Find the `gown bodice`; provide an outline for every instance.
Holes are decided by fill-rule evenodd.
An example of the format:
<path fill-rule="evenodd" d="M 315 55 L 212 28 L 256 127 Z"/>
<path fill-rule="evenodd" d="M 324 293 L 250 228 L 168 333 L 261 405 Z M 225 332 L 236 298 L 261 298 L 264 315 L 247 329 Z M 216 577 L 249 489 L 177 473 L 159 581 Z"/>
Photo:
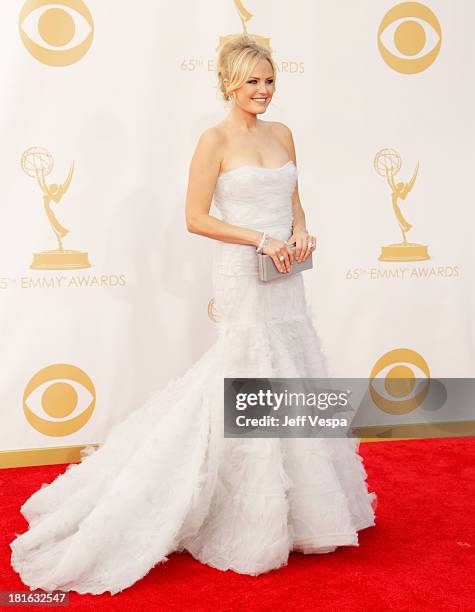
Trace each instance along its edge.
<path fill-rule="evenodd" d="M 285 165 L 275 168 L 270 168 L 251 165 L 243 165 L 219 175 L 217 181 L 214 194 L 214 202 L 224 221 L 232 224 L 260 230 L 265 230 L 272 234 L 286 232 L 291 229 L 293 219 L 292 204 L 292 194 L 295 187 L 298 171 L 293 161 L 289 160 Z M 288 239 L 288 235 L 283 238 L 279 235 L 274 237 Z"/>

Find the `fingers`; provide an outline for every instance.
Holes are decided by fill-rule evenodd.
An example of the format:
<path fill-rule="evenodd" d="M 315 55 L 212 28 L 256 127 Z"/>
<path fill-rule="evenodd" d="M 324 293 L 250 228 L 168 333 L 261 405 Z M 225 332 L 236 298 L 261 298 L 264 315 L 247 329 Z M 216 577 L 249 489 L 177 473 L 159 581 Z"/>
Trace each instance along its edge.
<path fill-rule="evenodd" d="M 306 241 L 304 241 L 301 252 L 301 257 L 300 261 L 305 261 L 306 257 L 307 258 L 309 250 L 308 247 L 308 242 Z"/>
<path fill-rule="evenodd" d="M 287 242 L 277 241 L 271 240 L 268 246 L 269 250 L 266 254 L 270 255 L 277 269 L 282 273 L 290 272 L 293 263 L 295 259 L 294 251 L 292 250 Z"/>
<path fill-rule="evenodd" d="M 316 248 L 316 237 L 311 235 L 309 235 L 308 238 L 308 257 Z"/>
<path fill-rule="evenodd" d="M 280 250 L 277 256 L 280 266 L 280 271 L 284 273 L 288 272 L 290 270 L 291 266 L 288 252 L 285 250 Z"/>
<path fill-rule="evenodd" d="M 285 272 L 285 268 L 283 264 L 284 263 L 280 261 L 279 256 L 278 254 L 274 254 L 273 256 L 272 254 L 272 258 L 276 267 L 278 271 L 282 273 Z"/>
<path fill-rule="evenodd" d="M 293 250 L 289 247 L 287 247 L 287 251 L 289 255 L 290 264 L 293 264 L 295 259 L 295 255 Z"/>
<path fill-rule="evenodd" d="M 284 257 L 284 261 L 285 269 L 286 272 L 289 272 L 291 268 L 291 263 L 289 249 L 288 251 L 287 247 L 284 247 L 284 252 L 282 253 Z"/>
<path fill-rule="evenodd" d="M 273 260 L 278 270 L 282 273 L 286 273 L 290 271 L 293 259 L 293 253 L 286 247 L 281 247 L 272 257 Z"/>
<path fill-rule="evenodd" d="M 316 238 L 313 236 L 309 234 L 306 238 L 303 243 L 302 249 L 301 250 L 300 261 L 305 261 L 310 255 L 315 248 L 316 242 Z"/>
<path fill-rule="evenodd" d="M 296 241 L 295 257 L 296 261 L 300 261 L 301 260 L 302 248 L 303 240 L 300 238 L 299 237 Z"/>

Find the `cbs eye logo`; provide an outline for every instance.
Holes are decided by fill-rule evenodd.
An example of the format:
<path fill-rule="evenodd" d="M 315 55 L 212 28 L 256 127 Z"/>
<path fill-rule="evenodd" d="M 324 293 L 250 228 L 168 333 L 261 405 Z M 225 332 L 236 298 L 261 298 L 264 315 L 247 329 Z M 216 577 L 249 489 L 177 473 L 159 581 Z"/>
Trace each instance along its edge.
<path fill-rule="evenodd" d="M 79 430 L 88 422 L 95 408 L 96 396 L 94 385 L 86 373 L 78 367 L 68 364 L 52 364 L 35 373 L 26 385 L 23 396 L 23 408 L 25 416 L 32 427 L 45 435 L 59 437 L 72 434 Z"/>
<path fill-rule="evenodd" d="M 405 2 L 395 6 L 386 13 L 380 25 L 377 38 L 379 51 L 387 65 L 399 72 L 405 74 L 413 74 L 421 72 L 429 67 L 434 62 L 438 55 L 441 47 L 442 35 L 440 24 L 435 14 L 427 7 L 417 2 Z"/>
<path fill-rule="evenodd" d="M 378 359 L 371 371 L 369 379 L 369 389 L 371 397 L 376 406 L 388 414 L 397 415 L 407 414 L 420 406 L 424 401 L 429 390 L 430 382 L 430 373 L 428 365 L 421 355 L 415 351 L 407 348 L 397 348 L 386 353 Z"/>
<path fill-rule="evenodd" d="M 60 0 L 56 2 L 49 0 L 27 0 L 20 11 L 19 20 L 19 30 L 21 39 L 26 49 L 39 61 L 50 66 L 66 66 L 74 63 L 81 59 L 88 51 L 92 43 L 94 31 L 94 26 L 91 14 L 89 10 L 82 0 Z"/>

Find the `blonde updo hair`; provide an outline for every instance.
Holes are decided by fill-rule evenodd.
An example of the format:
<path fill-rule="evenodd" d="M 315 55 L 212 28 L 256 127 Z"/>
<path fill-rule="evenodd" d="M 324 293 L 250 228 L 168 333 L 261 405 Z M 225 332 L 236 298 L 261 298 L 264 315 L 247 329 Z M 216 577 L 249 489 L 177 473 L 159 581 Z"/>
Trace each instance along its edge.
<path fill-rule="evenodd" d="M 225 101 L 228 102 L 234 97 L 233 91 L 242 86 L 251 74 L 257 63 L 262 59 L 268 60 L 272 67 L 274 82 L 274 87 L 276 80 L 276 68 L 270 52 L 267 48 L 254 41 L 249 35 L 243 34 L 234 37 L 222 45 L 218 52 L 216 73 L 217 71 L 218 87 Z M 229 80 L 227 87 L 223 84 L 224 78 Z"/>

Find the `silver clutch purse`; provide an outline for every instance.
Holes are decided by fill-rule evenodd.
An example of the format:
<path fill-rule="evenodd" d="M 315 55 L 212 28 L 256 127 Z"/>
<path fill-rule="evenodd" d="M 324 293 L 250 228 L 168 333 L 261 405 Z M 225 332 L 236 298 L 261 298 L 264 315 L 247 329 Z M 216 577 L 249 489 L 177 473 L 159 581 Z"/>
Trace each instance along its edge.
<path fill-rule="evenodd" d="M 259 279 L 266 282 L 284 276 L 288 276 L 309 269 L 313 268 L 313 250 L 304 262 L 298 262 L 294 261 L 289 272 L 284 273 L 279 271 L 276 267 L 271 255 L 257 254 L 258 262 L 258 269 Z M 295 244 L 289 246 L 291 251 L 295 252 L 296 246 Z"/>

